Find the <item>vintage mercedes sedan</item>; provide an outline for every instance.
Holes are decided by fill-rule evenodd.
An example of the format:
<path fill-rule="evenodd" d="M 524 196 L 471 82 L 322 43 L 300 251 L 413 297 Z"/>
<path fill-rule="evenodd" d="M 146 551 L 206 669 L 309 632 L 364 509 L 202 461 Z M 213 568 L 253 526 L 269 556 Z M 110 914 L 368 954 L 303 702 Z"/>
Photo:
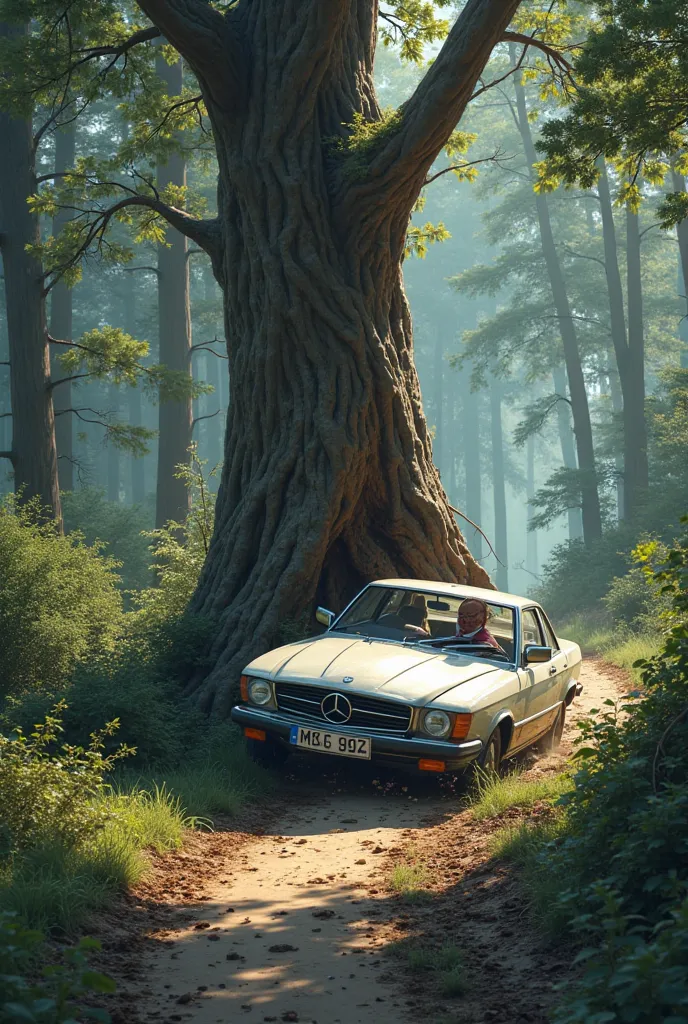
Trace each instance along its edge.
<path fill-rule="evenodd" d="M 232 719 L 242 726 L 254 756 L 265 762 L 278 763 L 291 752 L 363 759 L 430 772 L 453 772 L 475 761 L 486 770 L 498 770 L 503 759 L 535 743 L 550 747 L 557 744 L 563 731 L 567 707 L 582 688 L 578 681 L 582 655 L 577 644 L 557 637 L 543 609 L 533 601 L 505 593 L 462 585 L 403 579 L 387 579 L 368 584 L 340 615 L 319 607 L 316 618 L 327 628 L 321 635 L 274 649 L 249 663 L 241 678 L 241 703 L 232 708 Z M 484 628 L 458 633 L 457 620 L 463 601 L 466 609 L 484 621 Z"/>

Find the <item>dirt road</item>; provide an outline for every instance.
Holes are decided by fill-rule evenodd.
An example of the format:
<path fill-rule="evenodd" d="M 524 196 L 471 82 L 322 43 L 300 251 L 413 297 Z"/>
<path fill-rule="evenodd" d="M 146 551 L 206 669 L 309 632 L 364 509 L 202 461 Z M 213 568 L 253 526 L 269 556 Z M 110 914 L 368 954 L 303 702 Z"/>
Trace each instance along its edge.
<path fill-rule="evenodd" d="M 484 873 L 488 861 L 485 834 L 435 780 L 391 780 L 390 776 L 317 780 L 314 792 L 311 763 L 307 803 L 291 802 L 263 836 L 245 838 L 239 846 L 231 835 L 195 836 L 191 853 L 165 858 L 162 868 L 168 905 L 164 928 L 159 920 L 140 964 L 136 1011 L 141 1020 L 214 1024 L 236 1020 L 317 1022 L 321 1024 L 373 1024 L 426 1020 L 427 1006 L 396 972 L 383 951 L 389 940 L 414 933 L 426 935 L 435 921 L 448 934 L 456 930 L 455 888 L 461 884 L 468 898 L 478 895 L 486 878 L 470 893 L 467 876 Z M 435 871 L 431 892 L 439 899 L 435 906 L 409 910 L 388 887 L 390 866 L 401 860 L 409 847 L 421 852 Z M 559 753 L 524 763 L 525 771 L 539 774 L 557 770 L 569 751 L 574 719 L 604 699 L 617 696 L 621 682 L 589 660 L 582 671 L 585 689 L 569 717 L 564 743 Z M 529 964 L 520 954 L 511 965 L 520 973 L 520 985 L 530 970 L 542 977 L 541 957 Z M 489 1005 L 484 1018 L 474 994 L 470 1001 L 472 1016 L 452 1019 L 490 1019 Z M 519 938 L 529 941 L 519 900 Z M 195 891 L 188 890 L 194 862 L 202 869 L 195 879 Z M 498 932 L 486 944 L 512 944 Z M 304 778 L 291 780 L 292 800 Z M 492 906 L 488 916 L 499 918 L 499 907 Z M 446 1008 L 437 1003 L 437 1021 Z M 443 910 L 442 895 L 453 899 Z M 175 882 L 175 872 L 186 882 Z M 523 1020 L 541 1020 L 536 1014 Z"/>

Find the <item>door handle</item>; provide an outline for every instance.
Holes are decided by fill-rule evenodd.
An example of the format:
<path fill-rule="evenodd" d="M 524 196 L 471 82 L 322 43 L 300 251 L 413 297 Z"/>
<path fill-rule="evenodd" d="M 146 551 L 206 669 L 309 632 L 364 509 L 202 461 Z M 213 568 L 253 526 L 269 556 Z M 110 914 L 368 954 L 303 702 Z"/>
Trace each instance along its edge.
<path fill-rule="evenodd" d="M 553 664 L 550 668 L 549 672 L 550 676 L 551 676 L 555 675 L 557 671 L 557 667 Z"/>

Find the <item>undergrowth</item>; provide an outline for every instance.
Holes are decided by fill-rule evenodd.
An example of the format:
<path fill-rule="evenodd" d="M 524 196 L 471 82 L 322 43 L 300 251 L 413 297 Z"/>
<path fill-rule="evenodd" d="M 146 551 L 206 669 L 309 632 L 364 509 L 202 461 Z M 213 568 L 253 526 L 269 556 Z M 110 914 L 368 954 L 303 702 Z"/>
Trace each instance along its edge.
<path fill-rule="evenodd" d="M 537 779 L 524 779 L 520 772 L 513 772 L 503 776 L 481 772 L 476 773 L 473 791 L 469 795 L 469 801 L 473 817 L 478 821 L 496 817 L 511 807 L 529 808 L 542 801 L 553 802 L 571 787 L 570 778 L 565 774 Z"/>

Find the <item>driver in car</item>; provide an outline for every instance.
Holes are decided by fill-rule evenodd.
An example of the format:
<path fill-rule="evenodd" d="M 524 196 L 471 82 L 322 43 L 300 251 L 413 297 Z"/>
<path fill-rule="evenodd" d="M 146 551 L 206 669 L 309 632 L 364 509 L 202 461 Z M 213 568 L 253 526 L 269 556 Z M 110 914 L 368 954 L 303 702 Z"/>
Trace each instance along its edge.
<path fill-rule="evenodd" d="M 457 616 L 457 628 L 456 639 L 470 640 L 476 643 L 485 643 L 497 649 L 502 650 L 499 644 L 486 627 L 489 612 L 487 604 L 482 600 L 475 598 L 466 598 L 459 606 Z"/>

